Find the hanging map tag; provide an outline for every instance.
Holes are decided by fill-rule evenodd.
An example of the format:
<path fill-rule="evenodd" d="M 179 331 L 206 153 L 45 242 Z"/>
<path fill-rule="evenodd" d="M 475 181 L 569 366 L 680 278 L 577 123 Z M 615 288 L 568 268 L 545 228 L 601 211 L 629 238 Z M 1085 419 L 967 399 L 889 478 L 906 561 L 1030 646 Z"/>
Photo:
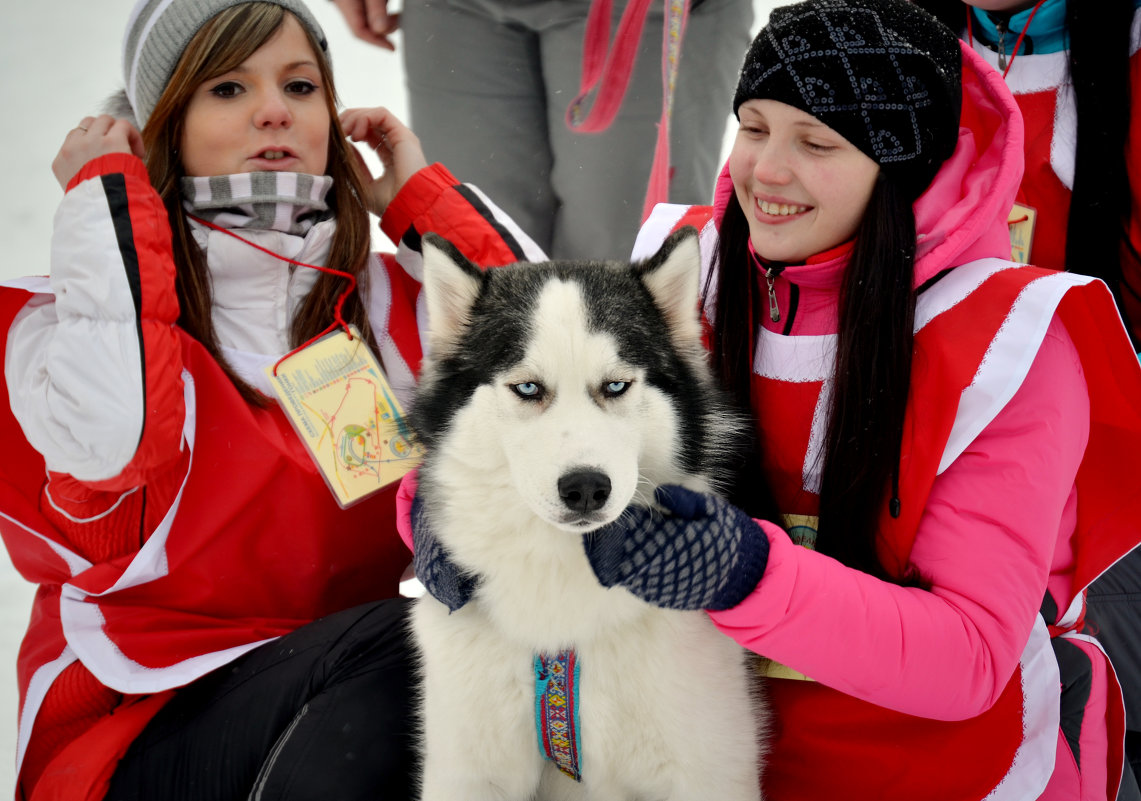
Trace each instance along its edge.
<path fill-rule="evenodd" d="M 348 506 L 394 482 L 419 464 L 423 450 L 414 445 L 401 407 L 377 361 L 354 327 L 351 338 L 341 330 L 322 338 L 278 364 L 275 376 L 273 365 L 265 369 L 284 410 L 341 507 Z"/>
<path fill-rule="evenodd" d="M 1015 203 L 1008 216 L 1008 223 L 1011 246 L 1011 260 L 1023 264 L 1031 264 L 1030 260 L 1037 212 L 1034 208 Z"/>
<path fill-rule="evenodd" d="M 784 514 L 783 518 L 786 530 L 793 543 L 811 550 L 815 550 L 818 531 L 818 517 L 796 514 Z"/>

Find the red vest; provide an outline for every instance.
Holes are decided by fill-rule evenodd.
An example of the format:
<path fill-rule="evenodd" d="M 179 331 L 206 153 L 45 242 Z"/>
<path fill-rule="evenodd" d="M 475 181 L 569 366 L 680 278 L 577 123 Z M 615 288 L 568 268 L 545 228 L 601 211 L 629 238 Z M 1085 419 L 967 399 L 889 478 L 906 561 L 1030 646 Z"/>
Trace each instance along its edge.
<path fill-rule="evenodd" d="M 1141 453 L 1141 373 L 1124 337 L 1104 336 L 1105 325 L 1117 325 L 1112 298 L 1098 281 L 985 259 L 959 268 L 924 295 L 917 317 L 911 391 L 906 414 L 900 478 L 901 517 L 893 520 L 885 509 L 880 526 L 879 551 L 882 562 L 896 577 L 903 574 L 930 490 L 939 473 L 999 411 L 1010 395 L 994 400 L 987 385 L 992 378 L 1028 369 L 1052 315 L 1060 315 L 1077 347 L 1091 392 L 1091 439 L 1078 475 L 1079 521 L 1073 540 L 1076 561 L 1075 594 L 1141 541 L 1141 494 L 1135 481 L 1124 488 L 1119 476 L 1137 474 L 1136 454 Z M 777 721 L 764 787 L 769 797 L 785 799 L 840 798 L 873 801 L 919 797 L 928 801 L 965 801 L 987 798 L 1035 798 L 1048 777 L 1057 739 L 1057 671 L 1044 626 L 1037 626 L 1021 662 L 995 706 L 967 721 L 936 721 L 891 711 L 810 681 L 772 679 L 768 693 Z M 766 447 L 766 471 L 784 509 L 796 514 L 816 514 L 815 477 L 805 474 L 806 454 L 819 440 L 824 418 L 815 408 L 833 362 L 824 359 L 818 375 L 754 376 L 754 398 L 766 408 L 757 418 Z M 1118 714 L 1110 723 L 1110 777 L 1119 776 L 1123 722 Z M 1053 631 L 1080 627 L 1080 616 Z M 797 720 L 796 726 L 781 726 L 781 720 Z"/>
<path fill-rule="evenodd" d="M 125 704 L 57 755 L 36 787 L 35 798 L 101 798 L 114 763 L 164 700 L 163 691 L 189 682 L 255 646 L 326 614 L 366 602 L 397 595 L 400 578 L 410 556 L 394 530 L 395 485 L 347 509 L 340 508 L 280 409 L 250 407 L 198 342 L 181 333 L 187 417 L 184 433 L 190 456 L 178 463 L 174 486 L 180 486 L 166 516 L 135 552 L 96 565 L 86 561 L 40 510 L 46 483 L 43 459 L 27 443 L 7 404 L 0 404 L 0 426 L 4 455 L 0 463 L 0 532 L 17 569 L 29 581 L 41 585 L 18 661 L 21 709 L 19 758 L 24 755 L 39 707 L 54 680 L 78 657 L 102 684 L 126 695 Z M 29 297 L 23 292 L 0 289 L 0 351 L 2 355 L 12 317 Z"/>

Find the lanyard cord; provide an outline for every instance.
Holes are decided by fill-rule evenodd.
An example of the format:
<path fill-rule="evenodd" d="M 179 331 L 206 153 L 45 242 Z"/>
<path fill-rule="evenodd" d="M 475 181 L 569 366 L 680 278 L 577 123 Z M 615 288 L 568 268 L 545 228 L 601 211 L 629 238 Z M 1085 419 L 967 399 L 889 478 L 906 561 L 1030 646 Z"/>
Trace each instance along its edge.
<path fill-rule="evenodd" d="M 617 115 L 628 87 L 651 0 L 629 0 L 623 11 L 613 42 L 609 42 L 613 0 L 592 0 L 588 14 L 583 46 L 582 74 L 578 96 L 570 103 L 565 114 L 566 125 L 574 132 L 597 133 L 607 129 Z M 644 222 L 657 203 L 668 201 L 669 187 L 672 172 L 669 159 L 669 129 L 683 37 L 688 20 L 691 0 L 664 0 L 662 58 L 662 108 L 642 216 Z M 593 94 L 594 98 L 588 111 L 586 104 Z"/>
<path fill-rule="evenodd" d="M 348 296 L 357 286 L 356 277 L 350 273 L 331 268 L 307 263 L 285 257 L 240 236 L 231 230 L 224 228 L 209 221 L 192 215 L 187 216 L 211 229 L 227 234 L 253 248 L 277 259 L 297 266 L 304 267 L 339 276 L 348 280 L 349 284 L 337 298 L 334 308 L 334 321 L 321 332 L 287 353 L 275 362 L 272 373 L 276 377 L 278 369 L 284 361 L 327 334 L 339 326 L 345 331 L 351 342 L 353 335 L 342 315 L 343 305 Z"/>
<path fill-rule="evenodd" d="M 1031 11 L 1017 39 L 1009 60 L 1003 70 L 1004 81 L 1012 66 L 1027 32 L 1037 11 L 1047 0 L 1038 0 Z M 973 40 L 972 21 L 973 14 L 970 6 L 966 6 L 968 40 Z M 1005 50 L 1000 39 L 998 51 L 1000 60 L 1005 58 Z"/>

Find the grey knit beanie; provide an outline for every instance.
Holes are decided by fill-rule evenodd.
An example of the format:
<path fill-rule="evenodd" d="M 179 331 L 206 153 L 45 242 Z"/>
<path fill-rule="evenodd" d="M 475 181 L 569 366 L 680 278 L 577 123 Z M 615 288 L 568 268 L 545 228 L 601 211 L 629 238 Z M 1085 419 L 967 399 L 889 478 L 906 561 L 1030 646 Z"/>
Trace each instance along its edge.
<path fill-rule="evenodd" d="M 747 53 L 733 104 L 734 113 L 749 99 L 771 99 L 796 107 L 830 126 L 877 163 L 881 168 L 925 188 L 941 165 L 953 152 L 957 142 L 961 102 L 961 52 L 956 34 L 909 0 L 811 0 L 775 9 Z"/>
<path fill-rule="evenodd" d="M 144 126 L 167 85 L 188 43 L 205 23 L 222 11 L 246 3 L 251 0 L 139 0 L 130 15 L 123 42 L 123 71 L 126 95 L 139 126 Z M 261 0 L 284 8 L 296 16 L 320 44 L 323 52 L 328 53 L 327 41 L 320 25 L 302 0 Z"/>

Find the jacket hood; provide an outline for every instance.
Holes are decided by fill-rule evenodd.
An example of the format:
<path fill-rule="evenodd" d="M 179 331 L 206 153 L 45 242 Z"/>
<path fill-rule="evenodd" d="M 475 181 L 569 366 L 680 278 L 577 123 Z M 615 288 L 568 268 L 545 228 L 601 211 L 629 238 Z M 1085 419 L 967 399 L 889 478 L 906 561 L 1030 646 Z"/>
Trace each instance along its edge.
<path fill-rule="evenodd" d="M 1010 258 L 1010 243 L 1007 219 L 1023 174 L 1023 122 L 1016 103 L 1002 77 L 976 53 L 960 41 L 963 63 L 962 107 L 958 143 L 952 156 L 943 164 L 929 188 L 914 203 L 918 245 L 912 286 L 918 287 L 948 268 L 984 257 Z M 715 218 L 720 222 L 729 203 L 736 198 L 727 162 L 717 181 L 714 198 Z"/>

